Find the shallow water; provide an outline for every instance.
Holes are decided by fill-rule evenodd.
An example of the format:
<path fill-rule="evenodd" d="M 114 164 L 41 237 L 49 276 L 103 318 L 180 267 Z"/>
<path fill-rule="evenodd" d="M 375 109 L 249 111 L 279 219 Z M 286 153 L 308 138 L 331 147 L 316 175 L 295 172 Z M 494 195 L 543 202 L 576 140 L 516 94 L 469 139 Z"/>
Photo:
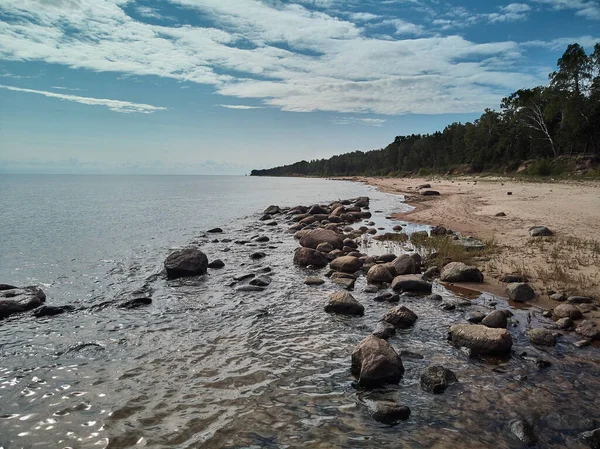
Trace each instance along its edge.
<path fill-rule="evenodd" d="M 598 426 L 599 412 L 596 402 L 600 372 L 598 348 L 575 349 L 572 334 L 562 338 L 556 348 L 535 349 L 523 334 L 527 327 L 546 323 L 535 308 L 514 311 L 514 355 L 507 360 L 475 360 L 446 342 L 447 326 L 462 319 L 466 312 L 506 306 L 504 301 L 486 294 L 452 312 L 442 311 L 436 303 L 417 298 L 402 299 L 420 317 L 413 328 L 402 331 L 389 342 L 397 349 L 419 354 L 423 358 L 403 357 L 406 372 L 400 384 L 375 391 L 356 390 L 349 369 L 351 352 L 356 343 L 369 334 L 390 304 L 371 301 L 375 294 L 364 293 L 365 279 L 358 280 L 353 294 L 365 307 L 364 318 L 332 316 L 322 311 L 329 293 L 337 290 L 330 282 L 316 288 L 303 285 L 303 280 L 311 271 L 291 266 L 293 249 L 298 246 L 282 221 L 272 228 L 257 220 L 268 204 L 293 205 L 370 194 L 376 225 L 388 228 L 394 224 L 384 216 L 404 206 L 397 199 L 354 184 L 316 180 L 290 180 L 290 184 L 281 183 L 278 190 L 266 183 L 252 199 L 237 192 L 239 203 L 217 220 L 206 221 L 207 205 L 187 204 L 196 194 L 183 193 L 175 206 L 166 201 L 149 209 L 166 212 L 159 225 L 134 226 L 125 222 L 136 219 L 138 198 L 129 198 L 119 225 L 108 220 L 91 229 L 80 229 L 55 237 L 55 247 L 77 234 L 83 240 L 61 250 L 52 263 L 42 259 L 40 252 L 12 244 L 8 254 L 23 254 L 18 274 L 1 282 L 45 283 L 49 304 L 92 305 L 126 295 L 142 287 L 153 295 L 152 305 L 129 311 L 110 306 L 42 319 L 21 317 L 0 322 L 0 446 L 6 448 L 34 447 L 113 448 L 144 447 L 169 448 L 290 448 L 297 447 L 518 448 L 524 446 L 508 431 L 509 420 L 522 417 L 533 421 L 541 448 L 584 448 L 577 434 Z M 200 242 L 210 259 L 221 258 L 227 266 L 200 278 L 170 281 L 155 275 L 171 247 Z M 374 397 L 393 398 L 411 407 L 411 419 L 391 428 L 373 421 L 365 411 L 364 401 Z M 460 382 L 439 396 L 425 393 L 419 387 L 419 375 L 428 364 L 441 364 L 455 371 Z M 234 276 L 271 266 L 273 282 L 264 292 L 242 293 L 229 286 Z M 270 236 L 270 242 L 253 246 L 211 241 L 215 239 L 247 239 L 257 234 Z M 434 289 L 451 302 L 460 299 L 437 284 Z M 99 235 L 98 248 L 85 249 L 90 233 Z M 259 262 L 250 261 L 249 254 L 259 249 L 269 254 Z M 224 228 L 225 234 L 202 236 L 205 229 L 215 226 Z M 102 209 L 97 203 L 88 211 L 87 221 Z M 541 358 L 553 364 L 542 370 L 534 362 Z M 69 264 L 67 253 L 79 253 L 76 262 Z M 110 229 L 119 229 L 120 237 L 110 240 Z M 48 264 L 58 267 L 52 274 L 44 274 Z M 1 274 L 11 265 L 3 257 Z M 528 325 L 527 314 L 534 316 Z"/>

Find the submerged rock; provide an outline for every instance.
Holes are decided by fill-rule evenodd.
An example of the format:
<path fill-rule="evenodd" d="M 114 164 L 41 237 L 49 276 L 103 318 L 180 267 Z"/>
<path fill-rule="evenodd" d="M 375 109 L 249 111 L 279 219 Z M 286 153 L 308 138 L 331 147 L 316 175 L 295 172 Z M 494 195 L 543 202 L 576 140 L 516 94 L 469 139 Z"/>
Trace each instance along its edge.
<path fill-rule="evenodd" d="M 223 233 L 223 230 L 221 228 L 217 227 L 215 228 L 210 229 L 206 232 L 211 233 Z"/>
<path fill-rule="evenodd" d="M 358 377 L 358 384 L 363 387 L 375 387 L 390 383 L 398 383 L 404 373 L 404 369 L 401 358 L 397 353 L 385 340 L 371 335 L 362 340 L 353 351 L 351 361 L 351 372 Z"/>
<path fill-rule="evenodd" d="M 479 283 L 483 282 L 484 276 L 478 268 L 474 266 L 469 266 L 461 262 L 451 262 L 443 267 L 440 277 L 441 281 L 448 282 L 475 282 Z"/>
<path fill-rule="evenodd" d="M 370 416 L 375 420 L 384 424 L 390 425 L 394 425 L 401 421 L 405 421 L 410 417 L 411 411 L 407 406 L 399 404 L 393 401 L 389 401 L 369 401 L 367 404 L 367 408 Z"/>
<path fill-rule="evenodd" d="M 407 328 L 413 325 L 419 317 L 415 313 L 403 305 L 398 306 L 394 307 L 387 311 L 381 319 L 389 323 L 390 323 L 396 327 L 402 329 Z"/>
<path fill-rule="evenodd" d="M 206 255 L 197 248 L 190 247 L 172 253 L 165 259 L 164 266 L 169 279 L 174 279 L 182 277 L 201 275 L 207 273 L 208 263 L 208 259 Z"/>
<path fill-rule="evenodd" d="M 117 305 L 118 308 L 133 309 L 147 305 L 149 305 L 152 303 L 152 299 L 149 297 L 136 297 L 138 298 L 133 298 L 129 300 L 124 301 L 118 304 Z"/>
<path fill-rule="evenodd" d="M 349 315 L 362 316 L 364 313 L 364 308 L 349 292 L 338 292 L 330 295 L 329 302 L 325 307 L 325 311 L 329 313 L 336 313 L 344 315 Z"/>
<path fill-rule="evenodd" d="M 42 305 L 46 299 L 45 293 L 39 287 L 31 286 L 20 288 L 6 288 L 7 287 L 14 287 L 4 284 L 5 288 L 2 290 L 0 290 L 0 319 L 5 318 L 13 314 L 19 313 L 34 309 Z"/>
<path fill-rule="evenodd" d="M 456 375 L 450 370 L 441 366 L 435 365 L 433 366 L 429 366 L 422 374 L 420 380 L 421 388 L 425 391 L 437 394 L 444 392 L 450 384 L 457 382 Z"/>
<path fill-rule="evenodd" d="M 46 317 L 53 316 L 65 313 L 74 311 L 75 307 L 69 305 L 61 306 L 52 306 L 44 305 L 38 308 L 39 309 L 34 310 L 33 315 L 39 318 L 42 317 Z"/>
<path fill-rule="evenodd" d="M 471 355 L 484 355 L 505 354 L 510 353 L 513 342 L 511 335 L 506 329 L 492 328 L 476 324 L 455 324 L 450 327 L 449 336 L 454 345 L 468 348 Z"/>
<path fill-rule="evenodd" d="M 213 260 L 215 261 L 210 262 L 207 266 L 208 268 L 215 269 L 219 269 L 224 267 L 225 265 L 225 264 L 222 260 L 218 259 Z"/>
<path fill-rule="evenodd" d="M 555 346 L 556 344 L 557 335 L 549 330 L 541 328 L 532 329 L 527 332 L 527 335 L 532 343 L 536 345 L 543 346 Z"/>
<path fill-rule="evenodd" d="M 249 284 L 254 286 L 265 287 L 271 284 L 272 281 L 270 277 L 266 276 L 258 276 L 250 281 Z"/>
<path fill-rule="evenodd" d="M 527 446 L 532 446 L 536 444 L 537 440 L 536 435 L 535 437 L 533 426 L 529 423 L 523 420 L 514 420 L 509 423 L 510 430 L 513 434 Z"/>

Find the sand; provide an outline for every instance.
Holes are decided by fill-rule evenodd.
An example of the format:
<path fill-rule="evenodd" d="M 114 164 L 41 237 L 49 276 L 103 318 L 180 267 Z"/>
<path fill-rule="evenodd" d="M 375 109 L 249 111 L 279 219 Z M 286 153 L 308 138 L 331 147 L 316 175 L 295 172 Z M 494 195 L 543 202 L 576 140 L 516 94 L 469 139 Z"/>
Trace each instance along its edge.
<path fill-rule="evenodd" d="M 435 225 L 442 225 L 465 236 L 469 235 L 486 240 L 493 240 L 499 249 L 490 261 L 478 264 L 487 278 L 483 290 L 502 295 L 506 286 L 498 281 L 501 274 L 517 272 L 526 275 L 539 295 L 540 305 L 556 305 L 547 302 L 548 290 L 590 296 L 600 299 L 600 181 L 572 182 L 527 182 L 516 180 L 471 177 L 463 178 L 418 179 L 414 178 L 354 178 L 378 187 L 383 191 L 405 195 L 408 203 L 414 206 L 414 210 L 408 213 L 396 214 L 395 218 L 413 222 Z M 528 235 L 528 228 L 540 225 L 548 226 L 556 235 L 549 238 L 533 238 Z M 440 192 L 441 196 L 422 196 L 415 187 L 427 183 L 431 184 L 431 189 Z M 505 217 L 494 216 L 500 212 L 505 212 Z"/>

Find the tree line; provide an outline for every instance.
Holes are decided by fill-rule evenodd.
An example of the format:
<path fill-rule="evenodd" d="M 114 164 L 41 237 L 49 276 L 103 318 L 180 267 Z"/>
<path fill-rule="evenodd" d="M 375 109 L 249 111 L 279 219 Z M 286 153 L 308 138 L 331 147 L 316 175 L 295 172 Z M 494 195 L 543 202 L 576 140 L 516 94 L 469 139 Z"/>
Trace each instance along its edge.
<path fill-rule="evenodd" d="M 450 124 L 442 132 L 398 136 L 385 148 L 365 152 L 357 151 L 319 160 L 305 161 L 264 170 L 252 170 L 252 176 L 333 176 L 366 175 L 376 176 L 438 173 L 452 171 L 472 172 L 491 171 L 514 171 L 522 161 L 535 161 L 531 166 L 532 174 L 550 175 L 553 170 L 562 170 L 575 155 L 584 154 L 600 158 L 600 42 L 595 44 L 592 54 L 588 55 L 578 43 L 570 44 L 557 62 L 557 70 L 549 74 L 549 84 L 528 89 L 521 89 L 502 99 L 500 112 L 487 108 L 480 117 L 472 122 Z"/>

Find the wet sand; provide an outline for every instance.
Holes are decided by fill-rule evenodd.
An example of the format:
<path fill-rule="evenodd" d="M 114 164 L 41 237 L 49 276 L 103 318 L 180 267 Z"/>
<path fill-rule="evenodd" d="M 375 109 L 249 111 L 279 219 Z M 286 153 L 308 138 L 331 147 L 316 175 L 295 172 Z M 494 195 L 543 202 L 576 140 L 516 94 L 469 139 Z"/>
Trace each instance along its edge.
<path fill-rule="evenodd" d="M 353 180 L 367 183 L 387 192 L 405 195 L 407 202 L 415 208 L 408 213 L 396 214 L 393 218 L 433 225 L 441 225 L 465 235 L 469 235 L 485 240 L 492 240 L 499 248 L 498 254 L 492 256 L 490 261 L 479 265 L 487 277 L 483 289 L 496 294 L 504 294 L 504 285 L 497 280 L 502 274 L 515 272 L 525 274 L 534 286 L 539 296 L 539 306 L 556 305 L 553 301 L 548 302 L 548 289 L 600 298 L 600 181 L 570 182 L 528 182 L 498 178 L 480 178 L 476 177 L 427 179 L 411 178 L 370 178 L 360 177 Z M 548 226 L 556 236 L 549 238 L 533 238 L 528 235 L 528 228 L 540 225 Z M 431 184 L 431 189 L 440 192 L 440 196 L 422 196 L 415 187 L 427 183 Z M 499 217 L 494 215 L 503 211 L 507 216 Z"/>

